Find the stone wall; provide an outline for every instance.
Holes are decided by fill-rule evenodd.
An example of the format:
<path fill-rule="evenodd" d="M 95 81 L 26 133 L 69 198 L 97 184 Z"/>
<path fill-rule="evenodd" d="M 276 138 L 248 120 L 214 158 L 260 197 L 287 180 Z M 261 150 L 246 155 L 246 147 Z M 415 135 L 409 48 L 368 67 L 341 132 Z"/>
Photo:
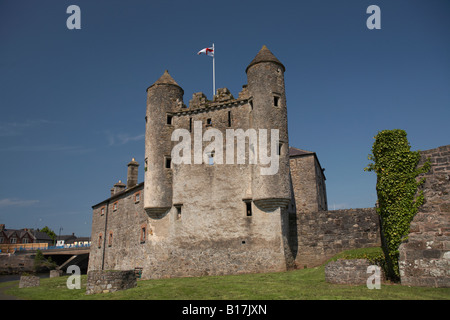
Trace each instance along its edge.
<path fill-rule="evenodd" d="M 20 277 L 19 288 L 23 288 L 39 286 L 40 284 L 40 278 L 37 276 L 24 276 L 24 275 Z"/>
<path fill-rule="evenodd" d="M 290 237 L 294 237 L 298 238 L 298 250 L 295 261 L 298 268 L 313 267 L 323 264 L 325 261 L 341 251 L 352 249 L 368 247 L 380 246 L 379 218 L 374 208 L 365 208 L 363 209 L 351 209 L 328 211 L 323 211 L 308 213 L 301 213 L 297 215 L 296 230 L 290 230 Z"/>
<path fill-rule="evenodd" d="M 450 145 L 421 152 L 422 156 L 419 165 L 422 165 L 428 157 L 431 163 L 431 168 L 429 172 L 423 175 L 427 180 L 421 187 L 424 193 L 425 200 L 424 204 L 414 218 L 411 224 L 408 240 L 401 245 L 399 249 L 400 253 L 399 264 L 401 279 L 401 283 L 405 285 L 416 286 L 445 287 L 450 287 L 450 172 Z"/>
<path fill-rule="evenodd" d="M 88 272 L 86 294 L 106 293 L 110 292 L 114 292 L 120 290 L 124 290 L 136 287 L 137 283 L 135 274 L 134 270 L 118 271 L 114 270 L 107 270 L 105 271 L 92 271 Z"/>
<path fill-rule="evenodd" d="M 23 272 L 35 272 L 34 265 L 34 255 L 19 254 L 0 254 L 0 274 L 19 274 Z"/>
<path fill-rule="evenodd" d="M 63 272 L 62 270 L 50 270 L 50 272 L 49 277 L 51 278 L 58 277 L 62 276 Z"/>
<path fill-rule="evenodd" d="M 300 156 L 291 156 L 290 161 L 290 170 L 292 185 L 293 202 L 295 205 L 295 211 L 301 213 L 310 212 L 314 212 L 328 209 L 325 185 L 325 178 L 315 154 L 311 152 L 311 153 Z"/>
<path fill-rule="evenodd" d="M 367 259 L 338 259 L 340 260 L 329 262 L 325 267 L 325 278 L 326 282 L 337 284 L 347 284 L 358 285 L 367 284 L 368 278 L 375 274 L 373 271 L 368 273 L 368 267 L 372 265 Z M 384 273 L 380 267 L 380 281 L 385 279 Z"/>

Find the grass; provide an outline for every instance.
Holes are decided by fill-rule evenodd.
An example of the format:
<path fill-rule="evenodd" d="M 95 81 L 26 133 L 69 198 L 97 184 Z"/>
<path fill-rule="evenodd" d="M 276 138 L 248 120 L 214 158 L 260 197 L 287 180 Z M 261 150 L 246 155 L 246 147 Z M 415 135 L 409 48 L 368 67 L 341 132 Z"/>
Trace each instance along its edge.
<path fill-rule="evenodd" d="M 325 264 L 331 261 L 334 261 L 340 259 L 363 259 L 376 260 L 382 258 L 384 258 L 384 254 L 382 249 L 380 248 L 382 247 L 370 247 L 368 248 L 363 248 L 348 250 L 342 252 L 329 259 Z"/>
<path fill-rule="evenodd" d="M 86 274 L 81 277 L 81 290 L 69 290 L 66 285 L 67 277 L 41 279 L 40 287 L 18 289 L 18 284 L 4 291 L 7 294 L 25 299 L 50 300 L 420 300 L 450 300 L 450 288 L 432 288 L 403 286 L 399 284 L 382 284 L 380 290 L 370 290 L 365 286 L 338 285 L 325 282 L 324 266 L 314 268 L 275 273 L 216 276 L 148 280 L 138 281 L 138 287 L 126 290 L 110 293 L 90 295 L 85 295 L 86 285 Z M 376 256 L 380 253 L 379 249 L 370 249 L 368 250 L 353 250 L 342 253 L 333 258 L 359 258 L 365 255 Z M 10 284 L 4 283 L 0 285 L 0 290 Z"/>

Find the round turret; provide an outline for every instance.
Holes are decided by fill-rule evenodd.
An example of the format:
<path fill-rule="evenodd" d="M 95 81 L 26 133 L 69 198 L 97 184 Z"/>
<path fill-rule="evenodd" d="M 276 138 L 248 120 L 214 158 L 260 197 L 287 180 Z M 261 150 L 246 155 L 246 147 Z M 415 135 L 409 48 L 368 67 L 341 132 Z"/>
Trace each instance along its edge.
<path fill-rule="evenodd" d="M 172 207 L 172 167 L 170 155 L 171 155 L 171 135 L 174 128 L 173 123 L 172 113 L 176 111 L 183 98 L 184 91 L 169 74 L 167 69 L 162 76 L 152 85 L 147 90 L 147 102 L 146 123 L 145 146 L 145 175 L 144 208 L 150 216 L 157 217 L 167 212 Z"/>
<path fill-rule="evenodd" d="M 254 129 L 258 130 L 262 129 L 267 131 L 267 150 L 260 150 L 261 143 L 259 144 L 258 153 L 264 152 L 274 160 L 273 153 L 279 154 L 279 159 L 278 166 L 272 163 L 267 165 L 261 164 L 261 157 L 258 158 L 258 165 L 254 166 L 253 170 L 252 185 L 252 195 L 254 203 L 262 209 L 272 210 L 278 207 L 284 207 L 288 205 L 290 201 L 289 168 L 289 151 L 287 113 L 285 93 L 284 75 L 285 67 L 270 51 L 266 46 L 263 46 L 255 58 L 251 61 L 246 70 L 248 82 L 248 89 L 249 99 L 252 106 L 251 116 Z M 277 142 L 276 136 L 272 137 L 277 131 L 279 140 Z M 268 166 L 272 166 L 274 170 L 268 170 Z M 259 139 L 263 138 L 260 133 Z"/>

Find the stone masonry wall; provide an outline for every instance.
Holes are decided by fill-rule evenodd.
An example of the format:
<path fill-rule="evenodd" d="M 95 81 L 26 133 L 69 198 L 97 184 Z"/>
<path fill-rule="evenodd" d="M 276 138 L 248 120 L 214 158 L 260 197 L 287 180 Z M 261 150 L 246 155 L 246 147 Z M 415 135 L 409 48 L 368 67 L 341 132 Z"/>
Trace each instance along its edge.
<path fill-rule="evenodd" d="M 22 254 L 0 254 L 0 274 L 19 274 L 23 272 L 34 272 L 34 256 Z"/>
<path fill-rule="evenodd" d="M 368 247 L 380 246 L 379 218 L 374 208 L 366 208 L 362 209 L 351 209 L 305 213 L 298 213 L 297 218 L 296 232 L 291 227 L 290 236 L 298 238 L 298 250 L 295 261 L 298 268 L 309 267 L 314 267 L 322 264 L 334 255 L 345 250 Z"/>
<path fill-rule="evenodd" d="M 25 288 L 39 286 L 40 284 L 40 278 L 37 276 L 25 276 L 23 275 L 20 277 L 19 288 Z"/>
<path fill-rule="evenodd" d="M 304 213 L 307 212 L 315 212 L 320 210 L 318 200 L 316 169 L 316 161 L 314 155 L 313 154 L 294 158 L 290 160 L 290 168 L 292 183 L 294 200 L 297 213 L 298 212 Z"/>
<path fill-rule="evenodd" d="M 88 272 L 87 287 L 86 294 L 91 294 L 112 292 L 120 290 L 124 290 L 136 287 L 137 283 L 135 274 L 134 270 L 118 271 L 107 270 L 105 271 L 92 271 Z"/>
<path fill-rule="evenodd" d="M 366 284 L 368 279 L 373 273 L 368 272 L 368 267 L 372 265 L 367 259 L 341 259 L 328 263 L 325 267 L 325 278 L 326 282 L 337 284 L 346 284 L 359 285 Z M 384 273 L 380 267 L 380 281 L 383 281 L 385 278 Z"/>
<path fill-rule="evenodd" d="M 450 144 L 421 152 L 422 156 L 419 166 L 423 164 L 428 157 L 431 162 L 431 170 L 424 175 L 426 182 L 421 186 L 426 201 L 414 218 L 411 224 L 409 237 L 399 248 L 400 254 L 399 265 L 402 284 L 413 286 L 450 287 L 450 173 Z"/>

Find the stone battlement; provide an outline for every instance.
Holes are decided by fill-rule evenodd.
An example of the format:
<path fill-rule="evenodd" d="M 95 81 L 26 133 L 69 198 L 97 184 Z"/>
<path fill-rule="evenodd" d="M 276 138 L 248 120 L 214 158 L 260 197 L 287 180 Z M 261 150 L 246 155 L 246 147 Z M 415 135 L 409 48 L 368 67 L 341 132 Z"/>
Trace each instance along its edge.
<path fill-rule="evenodd" d="M 217 89 L 212 101 L 207 99 L 206 95 L 202 92 L 194 93 L 192 98 L 189 103 L 189 110 L 183 110 L 184 112 L 189 111 L 200 109 L 213 109 L 224 105 L 237 104 L 244 102 L 248 99 L 248 94 L 247 85 L 244 85 L 242 90 L 239 94 L 239 98 L 235 99 L 227 87 Z"/>

